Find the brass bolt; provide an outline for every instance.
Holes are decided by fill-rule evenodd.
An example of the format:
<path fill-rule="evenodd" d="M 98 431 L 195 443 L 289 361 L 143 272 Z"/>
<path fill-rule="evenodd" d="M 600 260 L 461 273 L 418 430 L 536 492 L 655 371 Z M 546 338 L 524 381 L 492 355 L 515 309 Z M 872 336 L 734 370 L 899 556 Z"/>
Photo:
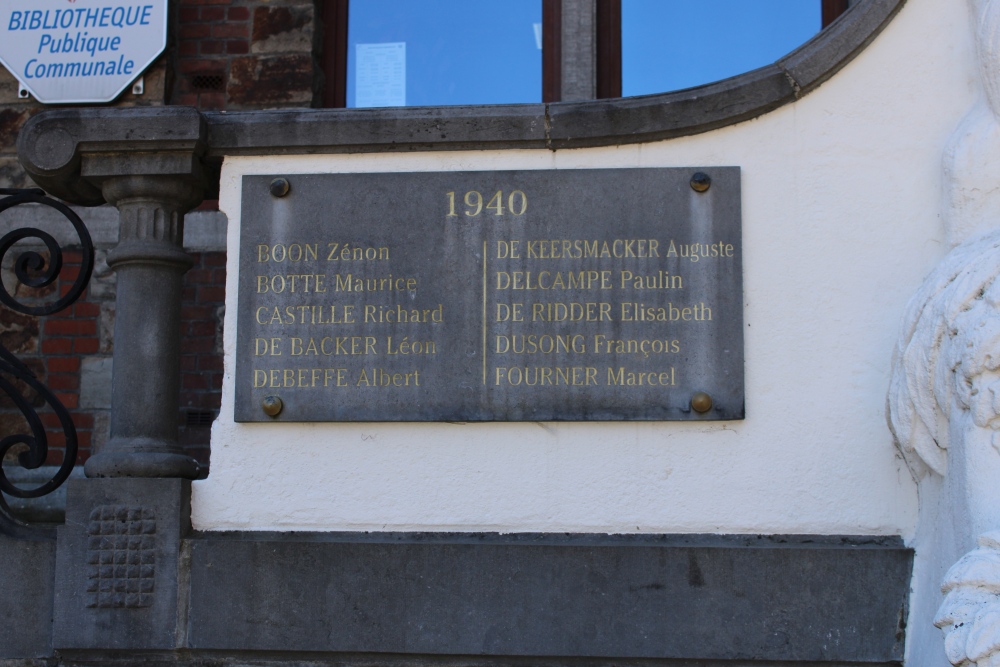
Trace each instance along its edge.
<path fill-rule="evenodd" d="M 283 404 L 280 398 L 276 396 L 266 396 L 262 402 L 262 409 L 265 414 L 273 418 L 278 416 L 282 410 Z"/>
<path fill-rule="evenodd" d="M 690 404 L 692 408 L 699 413 L 704 413 L 710 410 L 713 406 L 713 401 L 710 395 L 704 392 L 697 392 L 692 396 Z"/>
<path fill-rule="evenodd" d="M 707 191 L 711 185 L 711 178 L 703 172 L 696 172 L 692 177 L 690 181 L 690 187 L 697 192 L 702 193 Z"/>
<path fill-rule="evenodd" d="M 275 178 L 270 184 L 270 192 L 273 196 L 278 198 L 286 196 L 290 190 L 290 185 L 287 179 L 283 178 Z"/>

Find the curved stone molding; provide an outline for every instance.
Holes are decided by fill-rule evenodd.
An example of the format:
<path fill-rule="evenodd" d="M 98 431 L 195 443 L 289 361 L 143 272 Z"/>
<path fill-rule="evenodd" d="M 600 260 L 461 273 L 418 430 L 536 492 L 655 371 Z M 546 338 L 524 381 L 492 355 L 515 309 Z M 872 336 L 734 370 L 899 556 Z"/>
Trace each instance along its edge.
<path fill-rule="evenodd" d="M 884 28 L 906 0 L 859 0 L 842 17 L 803 46 L 771 65 L 729 79 L 686 90 L 647 96 L 557 104 L 365 109 L 309 109 L 203 113 L 180 107 L 113 109 L 74 109 L 46 111 L 27 121 L 18 140 L 18 152 L 25 169 L 40 186 L 67 201 L 91 206 L 102 203 L 99 182 L 111 159 L 121 159 L 123 152 L 146 165 L 133 173 L 172 174 L 191 170 L 192 155 L 217 160 L 227 155 L 247 155 L 487 149 L 567 148 L 638 143 L 701 133 L 759 116 L 808 94 L 847 64 Z"/>
<path fill-rule="evenodd" d="M 729 79 L 682 91 L 639 97 L 550 105 L 551 127 L 549 142 L 550 148 L 564 148 L 635 143 L 696 134 L 757 117 L 812 92 L 849 62 L 876 37 L 906 0 L 863 0 L 856 3 L 836 22 L 794 51 L 773 64 Z"/>
<path fill-rule="evenodd" d="M 980 548 L 969 553 L 952 566 L 945 578 L 942 589 L 946 596 L 934 621 L 935 625 L 944 631 L 946 654 L 951 663 L 959 667 L 1000 667 L 1000 530 L 982 535 L 979 540 Z"/>
<path fill-rule="evenodd" d="M 951 422 L 956 420 L 956 412 L 969 411 L 976 427 L 1000 430 L 1000 381 L 995 374 L 1000 366 L 1000 317 L 1000 231 L 995 231 L 958 246 L 940 263 L 908 304 L 900 337 L 894 354 L 892 376 L 888 397 L 889 426 L 911 470 L 918 479 L 930 471 L 942 475 L 946 474 Z"/>
<path fill-rule="evenodd" d="M 209 127 L 210 156 L 390 151 L 528 148 L 554 149 L 636 143 L 696 134 L 757 117 L 809 93 L 847 64 L 875 37 L 902 6 L 905 0 L 861 0 L 819 35 L 774 64 L 726 80 L 691 89 L 647 96 L 542 105 L 322 110 L 254 111 L 205 114 Z"/>

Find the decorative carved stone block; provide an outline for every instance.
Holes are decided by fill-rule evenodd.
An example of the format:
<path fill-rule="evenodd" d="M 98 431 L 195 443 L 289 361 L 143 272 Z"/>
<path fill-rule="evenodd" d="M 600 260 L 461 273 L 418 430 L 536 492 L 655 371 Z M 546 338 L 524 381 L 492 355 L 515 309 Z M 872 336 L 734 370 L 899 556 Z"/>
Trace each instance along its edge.
<path fill-rule="evenodd" d="M 183 600 L 179 592 L 185 584 L 179 567 L 181 542 L 190 530 L 190 483 L 181 479 L 114 478 L 110 479 L 75 479 L 67 483 L 66 524 L 59 527 L 56 561 L 55 590 L 60 591 L 53 607 L 52 645 L 55 650 L 92 650 L 112 646 L 117 650 L 173 650 L 178 643 L 178 603 Z"/>
<path fill-rule="evenodd" d="M 88 549 L 89 580 L 87 588 L 87 607 L 113 608 L 118 607 L 137 608 L 151 606 L 153 599 L 155 567 L 155 543 L 156 521 L 154 509 L 119 505 L 103 505 L 94 508 L 90 513 Z"/>

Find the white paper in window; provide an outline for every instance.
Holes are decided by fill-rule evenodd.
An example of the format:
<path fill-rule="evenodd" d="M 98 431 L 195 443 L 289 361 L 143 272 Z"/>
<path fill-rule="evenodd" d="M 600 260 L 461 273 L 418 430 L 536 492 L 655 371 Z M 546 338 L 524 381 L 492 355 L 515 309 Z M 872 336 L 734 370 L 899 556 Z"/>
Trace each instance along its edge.
<path fill-rule="evenodd" d="M 356 44 L 355 107 L 377 107 L 406 106 L 406 43 L 402 42 L 384 43 Z"/>

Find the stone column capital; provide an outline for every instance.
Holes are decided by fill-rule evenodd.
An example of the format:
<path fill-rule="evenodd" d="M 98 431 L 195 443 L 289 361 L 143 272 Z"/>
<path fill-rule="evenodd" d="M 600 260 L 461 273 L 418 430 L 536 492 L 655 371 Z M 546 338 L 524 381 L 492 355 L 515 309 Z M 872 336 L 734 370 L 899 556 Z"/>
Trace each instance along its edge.
<path fill-rule="evenodd" d="M 127 175 L 104 178 L 101 189 L 105 200 L 117 207 L 120 213 L 119 243 L 109 254 L 107 260 L 110 267 L 117 271 L 127 263 L 152 263 L 173 268 L 182 274 L 190 268 L 192 260 L 183 250 L 183 215 L 201 201 L 204 189 L 200 184 L 181 178 L 167 176 Z"/>
<path fill-rule="evenodd" d="M 205 163 L 208 131 L 204 116 L 192 107 L 138 107 L 125 109 L 90 108 L 50 110 L 36 115 L 25 124 L 18 138 L 18 154 L 22 165 L 35 182 L 48 192 L 72 204 L 95 206 L 107 202 L 117 206 L 120 199 L 143 194 L 176 203 L 181 214 L 197 205 L 218 186 L 214 168 Z"/>

